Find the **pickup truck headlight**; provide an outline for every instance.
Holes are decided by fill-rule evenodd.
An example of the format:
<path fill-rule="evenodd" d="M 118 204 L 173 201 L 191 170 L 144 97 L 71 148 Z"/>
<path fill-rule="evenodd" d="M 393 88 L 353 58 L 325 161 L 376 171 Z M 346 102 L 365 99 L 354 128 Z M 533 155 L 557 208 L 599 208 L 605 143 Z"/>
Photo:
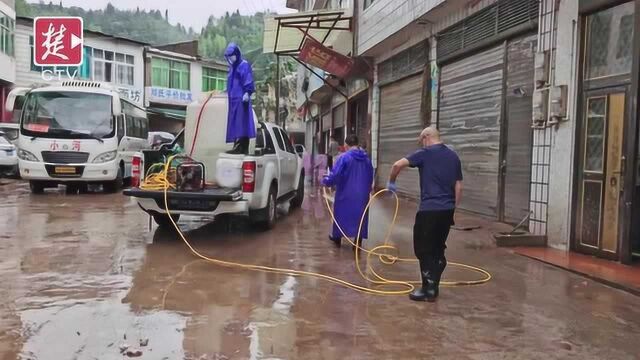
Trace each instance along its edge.
<path fill-rule="evenodd" d="M 109 151 L 111 152 L 106 152 L 99 155 L 93 160 L 93 163 L 103 163 L 111 161 L 115 159 L 117 155 L 117 151 Z"/>
<path fill-rule="evenodd" d="M 38 160 L 36 156 L 32 153 L 26 150 L 20 149 L 18 151 L 18 155 L 19 159 L 26 161 L 28 161 L 37 162 Z"/>

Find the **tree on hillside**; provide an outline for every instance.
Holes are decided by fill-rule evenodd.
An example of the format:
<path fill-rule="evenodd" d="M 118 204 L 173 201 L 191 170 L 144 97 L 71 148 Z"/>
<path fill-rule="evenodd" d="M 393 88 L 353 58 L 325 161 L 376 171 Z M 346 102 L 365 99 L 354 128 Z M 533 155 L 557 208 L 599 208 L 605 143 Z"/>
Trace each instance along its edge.
<path fill-rule="evenodd" d="M 27 16 L 31 17 L 40 16 L 78 16 L 83 18 L 87 29 L 104 32 L 110 34 L 134 39 L 152 44 L 163 44 L 183 41 L 197 38 L 196 34 L 189 35 L 183 26 L 173 26 L 166 21 L 159 10 L 154 10 L 147 12 L 137 7 L 135 11 L 117 9 L 112 4 L 108 4 L 104 10 L 87 10 L 77 7 L 68 8 L 56 6 L 51 7 L 43 3 L 39 4 L 29 4 L 24 0 L 16 0 L 16 11 L 19 16 Z"/>

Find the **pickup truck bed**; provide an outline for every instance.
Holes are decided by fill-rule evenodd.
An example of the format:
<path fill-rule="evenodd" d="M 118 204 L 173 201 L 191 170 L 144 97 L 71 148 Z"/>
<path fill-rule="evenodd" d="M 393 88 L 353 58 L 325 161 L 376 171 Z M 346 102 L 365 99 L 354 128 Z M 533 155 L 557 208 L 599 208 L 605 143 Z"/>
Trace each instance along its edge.
<path fill-rule="evenodd" d="M 169 209 L 177 211 L 204 211 L 211 212 L 216 210 L 220 201 L 231 201 L 233 202 L 242 200 L 242 193 L 240 189 L 212 187 L 200 192 L 179 192 L 171 190 L 167 192 L 167 197 L 169 204 Z M 133 188 L 122 191 L 124 195 L 134 197 L 140 199 L 148 199 L 153 200 L 160 209 L 165 209 L 164 198 L 164 191 L 160 190 L 144 190 L 137 188 Z"/>

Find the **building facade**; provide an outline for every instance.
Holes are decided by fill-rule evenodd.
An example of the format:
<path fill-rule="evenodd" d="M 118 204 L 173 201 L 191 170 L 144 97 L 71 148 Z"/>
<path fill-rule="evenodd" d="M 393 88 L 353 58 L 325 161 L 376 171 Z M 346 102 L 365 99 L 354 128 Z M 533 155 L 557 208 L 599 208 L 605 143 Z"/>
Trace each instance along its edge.
<path fill-rule="evenodd" d="M 16 67 L 15 50 L 15 23 L 16 17 L 14 0 L 0 0 L 0 103 L 0 122 L 6 121 L 10 121 L 10 116 L 5 110 L 5 101 L 9 91 L 15 82 L 15 71 Z"/>
<path fill-rule="evenodd" d="M 228 66 L 218 61 L 201 59 L 198 53 L 198 44 L 196 40 L 183 43 L 173 44 L 160 47 L 145 47 L 145 66 L 146 70 L 145 85 L 145 106 L 148 111 L 152 131 L 165 131 L 173 133 L 179 132 L 184 126 L 187 106 L 199 98 L 205 93 L 213 91 L 226 91 Z"/>
<path fill-rule="evenodd" d="M 640 16 L 640 1 L 566 0 L 564 1 L 541 1 L 540 55 L 536 60 L 536 67 L 540 69 L 540 76 L 536 76 L 536 83 L 542 84 L 537 91 L 547 105 L 533 116 L 545 126 L 535 130 L 534 147 L 543 148 L 548 154 L 539 166 L 550 173 L 545 208 L 547 215 L 546 231 L 550 246 L 629 263 L 637 261 L 640 256 L 640 165 L 638 161 L 638 111 L 637 106 L 640 60 Z"/>
<path fill-rule="evenodd" d="M 375 68 L 371 100 L 373 154 L 378 168 L 377 186 L 384 186 L 392 162 L 415 149 L 415 134 L 425 125 L 436 124 L 446 140 L 461 156 L 466 180 L 462 209 L 511 224 L 526 223 L 531 233 L 540 236 L 548 246 L 630 263 L 640 256 L 640 180 L 637 101 L 640 66 L 637 54 L 640 50 L 638 1 L 578 0 L 525 0 L 431 1 L 415 2 L 406 0 L 374 1 L 356 3 L 356 55 L 372 58 Z M 399 191 L 410 197 L 417 197 L 418 178 L 414 171 L 399 180 Z"/>
<path fill-rule="evenodd" d="M 370 81 L 364 76 L 348 76 L 344 78 L 339 78 L 316 67 L 300 64 L 297 76 L 297 102 L 298 112 L 305 121 L 305 144 L 310 153 L 317 154 L 324 154 L 332 137 L 342 144 L 348 135 L 354 134 L 358 136 L 362 146 L 370 151 L 371 145 L 369 101 L 370 97 L 369 88 Z M 331 30 L 325 39 L 324 45 L 343 55 L 353 57 L 354 53 L 354 1 L 342 0 L 291 0 L 286 3 L 288 7 L 299 11 L 296 17 L 331 16 L 339 15 L 341 19 L 349 19 L 349 29 Z M 324 36 L 316 35 L 321 41 Z"/>
<path fill-rule="evenodd" d="M 461 208 L 467 211 L 515 224 L 528 217 L 530 204 L 532 135 L 531 121 L 534 75 L 534 61 L 537 43 L 538 0 L 491 0 L 464 2 L 444 1 L 426 1 L 415 4 L 407 0 L 362 2 L 358 19 L 357 54 L 373 58 L 375 65 L 372 138 L 378 169 L 377 186 L 385 186 L 392 163 L 416 149 L 416 138 L 421 128 L 432 124 L 438 126 L 449 144 L 453 146 L 462 159 L 464 176 L 468 179 Z M 398 182 L 400 193 L 417 199 L 418 177 L 417 171 L 411 171 Z M 393 9 L 394 16 L 385 16 Z"/>

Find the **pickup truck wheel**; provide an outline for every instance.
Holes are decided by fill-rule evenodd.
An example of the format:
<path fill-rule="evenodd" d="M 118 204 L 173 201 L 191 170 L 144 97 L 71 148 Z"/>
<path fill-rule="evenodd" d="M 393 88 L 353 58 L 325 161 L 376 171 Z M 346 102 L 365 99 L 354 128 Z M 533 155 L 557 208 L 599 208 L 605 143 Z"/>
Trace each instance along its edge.
<path fill-rule="evenodd" d="M 69 184 L 67 185 L 66 186 L 65 193 L 68 195 L 74 195 L 78 193 L 79 191 L 79 186 L 74 184 Z"/>
<path fill-rule="evenodd" d="M 298 187 L 296 192 L 296 196 L 290 201 L 290 206 L 293 208 L 297 208 L 301 207 L 302 204 L 304 199 L 305 191 L 305 177 L 303 172 L 300 176 Z"/>
<path fill-rule="evenodd" d="M 37 181 L 30 181 L 29 186 L 30 184 L 30 189 L 32 194 L 41 194 L 43 193 L 45 188 L 44 183 Z"/>
<path fill-rule="evenodd" d="M 263 220 L 257 224 L 264 230 L 269 230 L 274 228 L 276 224 L 277 218 L 277 191 L 275 186 L 272 186 L 269 192 L 267 206 L 262 210 L 263 214 Z"/>
<path fill-rule="evenodd" d="M 180 218 L 180 214 L 167 215 L 169 214 L 162 214 L 158 213 L 160 214 L 154 214 L 153 217 L 154 220 L 159 227 L 163 229 L 173 229 L 174 227 L 173 223 L 171 222 L 171 218 L 176 224 L 178 222 Z"/>

